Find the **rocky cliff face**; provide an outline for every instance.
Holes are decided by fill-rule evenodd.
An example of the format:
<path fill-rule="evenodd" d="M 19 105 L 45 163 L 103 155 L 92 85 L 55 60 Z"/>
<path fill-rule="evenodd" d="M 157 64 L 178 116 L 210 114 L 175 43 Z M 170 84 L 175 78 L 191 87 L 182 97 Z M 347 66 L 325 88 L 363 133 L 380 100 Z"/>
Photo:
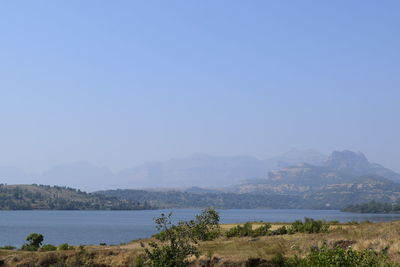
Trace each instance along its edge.
<path fill-rule="evenodd" d="M 400 184 L 396 183 L 400 180 L 400 175 L 377 164 L 370 163 L 364 154 L 345 150 L 346 151 L 334 151 L 323 164 L 319 166 L 303 163 L 269 172 L 268 177 L 263 183 L 258 180 L 257 184 L 247 183 L 236 187 L 235 190 L 241 193 L 263 193 L 304 194 L 318 192 L 321 194 L 334 192 L 338 193 L 349 192 L 370 194 L 374 193 L 374 195 L 385 192 L 396 192 L 400 191 Z"/>

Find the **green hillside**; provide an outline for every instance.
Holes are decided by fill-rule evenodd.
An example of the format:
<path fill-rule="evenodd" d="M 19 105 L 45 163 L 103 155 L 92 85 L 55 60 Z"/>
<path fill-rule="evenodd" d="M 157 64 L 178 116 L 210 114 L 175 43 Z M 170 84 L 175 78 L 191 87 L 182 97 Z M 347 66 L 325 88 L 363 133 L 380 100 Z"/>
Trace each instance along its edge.
<path fill-rule="evenodd" d="M 150 206 L 145 202 L 137 202 L 129 200 L 122 200 L 112 197 L 91 194 L 76 189 L 65 187 L 41 185 L 6 185 L 0 184 L 0 210 L 77 210 L 127 210 L 150 209 Z"/>

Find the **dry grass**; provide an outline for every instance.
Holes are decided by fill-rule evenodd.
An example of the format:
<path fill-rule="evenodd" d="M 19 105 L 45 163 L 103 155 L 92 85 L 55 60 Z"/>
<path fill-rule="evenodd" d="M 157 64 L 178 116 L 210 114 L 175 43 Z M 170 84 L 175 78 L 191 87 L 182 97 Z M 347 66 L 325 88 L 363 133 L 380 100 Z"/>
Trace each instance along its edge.
<path fill-rule="evenodd" d="M 227 259 L 238 260 L 244 260 L 250 257 L 256 257 L 269 259 L 277 253 L 281 253 L 287 256 L 304 256 L 309 252 L 311 247 L 320 247 L 324 245 L 329 247 L 333 247 L 339 244 L 350 244 L 354 250 L 358 250 L 371 249 L 380 253 L 385 253 L 395 262 L 400 264 L 400 222 L 390 222 L 388 223 L 363 223 L 358 225 L 340 224 L 331 225 L 329 233 L 309 234 L 305 234 L 299 233 L 291 235 L 271 236 L 256 238 L 234 238 L 230 239 L 224 238 L 209 242 L 204 242 L 200 245 L 201 251 L 205 254 L 210 254 Z M 285 224 L 272 224 L 272 229 L 275 229 Z M 223 226 L 224 231 L 228 229 L 234 225 Z M 253 227 L 259 227 L 256 223 Z"/>
<path fill-rule="evenodd" d="M 337 224 L 331 226 L 331 230 L 327 233 L 313 234 L 305 234 L 299 233 L 291 235 L 271 236 L 256 238 L 233 238 L 229 239 L 222 237 L 216 240 L 200 243 L 199 247 L 205 258 L 217 257 L 227 261 L 241 262 L 251 258 L 260 258 L 269 259 L 279 252 L 287 256 L 305 256 L 312 246 L 324 246 L 333 247 L 339 244 L 350 245 L 357 250 L 371 249 L 377 252 L 386 253 L 390 259 L 400 265 L 400 221 L 385 223 L 365 223 L 358 225 Z M 79 266 L 79 261 L 89 263 L 93 266 L 132 266 L 135 257 L 143 252 L 140 242 L 136 241 L 126 245 L 118 246 L 86 247 L 84 251 L 77 250 L 69 251 L 43 252 L 0 251 L 0 259 L 8 266 L 47 266 L 51 263 L 61 261 L 70 266 Z M 237 225 L 222 225 L 223 232 Z M 273 223 L 272 230 L 286 224 L 279 224 Z M 254 223 L 254 228 L 262 225 Z M 146 244 L 150 239 L 142 240 Z"/>

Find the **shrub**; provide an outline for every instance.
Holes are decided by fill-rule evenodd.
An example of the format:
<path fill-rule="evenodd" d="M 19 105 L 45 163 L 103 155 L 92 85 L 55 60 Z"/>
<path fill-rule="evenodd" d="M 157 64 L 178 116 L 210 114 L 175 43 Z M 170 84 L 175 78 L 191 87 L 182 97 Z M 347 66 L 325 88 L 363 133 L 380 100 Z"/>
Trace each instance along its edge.
<path fill-rule="evenodd" d="M 350 249 L 337 248 L 332 249 L 323 248 L 314 250 L 309 254 L 305 260 L 305 266 L 356 266 L 360 267 L 379 266 L 389 266 L 391 265 L 386 257 L 382 255 L 379 255 L 372 251 L 371 250 L 357 251 Z"/>
<path fill-rule="evenodd" d="M 230 238 L 231 237 L 240 237 L 251 236 L 253 232 L 252 228 L 252 224 L 249 222 L 248 222 L 243 225 L 238 225 L 230 229 L 225 233 L 226 237 Z"/>
<path fill-rule="evenodd" d="M 6 245 L 2 247 L 0 247 L 0 249 L 7 250 L 14 250 L 17 248 L 15 247 L 10 245 Z"/>
<path fill-rule="evenodd" d="M 140 254 L 134 258 L 133 267 L 144 267 L 145 265 L 145 256 L 141 254 Z"/>
<path fill-rule="evenodd" d="M 53 245 L 49 244 L 45 244 L 47 245 L 43 245 L 40 249 L 42 251 L 53 251 L 57 250 L 57 247 Z"/>
<path fill-rule="evenodd" d="M 180 222 L 176 225 L 171 225 L 170 230 L 181 232 L 188 232 L 193 239 L 201 241 L 207 241 L 212 240 L 220 236 L 219 215 L 214 209 L 209 208 L 202 211 L 201 215 L 196 215 L 195 219 L 187 222 Z M 160 240 L 165 240 L 167 234 L 164 230 L 152 236 Z"/>
<path fill-rule="evenodd" d="M 72 250 L 75 248 L 67 243 L 64 243 L 58 246 L 58 250 Z"/>
<path fill-rule="evenodd" d="M 26 241 L 28 241 L 28 243 L 25 243 L 21 248 L 21 250 L 34 251 L 38 250 L 40 247 L 44 239 L 44 238 L 42 234 L 35 233 L 31 233 L 26 237 Z"/>
<path fill-rule="evenodd" d="M 289 233 L 294 233 L 298 232 L 305 233 L 320 233 L 327 232 L 329 228 L 329 226 L 326 222 L 319 220 L 315 220 L 311 218 L 306 218 L 305 217 L 304 222 L 300 221 L 299 220 L 294 222 L 289 229 Z"/>
<path fill-rule="evenodd" d="M 213 240 L 220 236 L 220 231 L 219 222 L 220 218 L 218 213 L 215 209 L 209 208 L 202 211 L 201 215 L 196 215 L 195 219 L 183 224 L 192 231 L 192 236 L 198 240 L 202 241 L 206 241 Z"/>
<path fill-rule="evenodd" d="M 162 214 L 160 218 L 155 219 L 157 231 L 158 230 L 163 232 L 155 237 L 163 243 L 150 242 L 149 245 L 151 249 L 145 247 L 145 251 L 149 264 L 154 267 L 185 267 L 189 265 L 187 258 L 190 256 L 199 256 L 199 250 L 192 244 L 198 241 L 190 234 L 192 233 L 188 227 L 184 227 L 182 222 L 177 226 L 173 225 L 171 220 L 172 212 L 168 215 Z"/>
<path fill-rule="evenodd" d="M 271 225 L 267 223 L 264 223 L 263 225 L 259 227 L 254 230 L 253 231 L 251 235 L 254 237 L 262 236 L 266 236 L 266 235 L 270 234 L 269 230 L 271 227 Z"/>
<path fill-rule="evenodd" d="M 38 249 L 38 247 L 26 244 L 24 244 L 23 246 L 22 244 L 21 250 L 28 251 L 37 251 Z"/>
<path fill-rule="evenodd" d="M 286 226 L 281 226 L 283 227 L 280 227 L 277 229 L 271 232 L 271 235 L 281 235 L 288 234 L 288 230 Z"/>
<path fill-rule="evenodd" d="M 379 266 L 383 267 L 396 266 L 390 262 L 386 256 L 378 254 L 370 250 L 358 251 L 350 249 L 336 248 L 332 249 L 324 248 L 312 250 L 305 258 L 292 257 L 286 258 L 282 254 L 278 254 L 272 258 L 271 262 L 273 267 L 310 267 L 331 266 L 344 267 L 351 266 L 364 267 Z"/>
<path fill-rule="evenodd" d="M 230 238 L 231 237 L 244 237 L 249 236 L 253 237 L 264 236 L 270 234 L 269 230 L 272 226 L 269 224 L 265 223 L 259 227 L 254 230 L 252 228 L 252 223 L 248 222 L 243 225 L 238 225 L 230 229 L 225 233 L 226 237 Z"/>

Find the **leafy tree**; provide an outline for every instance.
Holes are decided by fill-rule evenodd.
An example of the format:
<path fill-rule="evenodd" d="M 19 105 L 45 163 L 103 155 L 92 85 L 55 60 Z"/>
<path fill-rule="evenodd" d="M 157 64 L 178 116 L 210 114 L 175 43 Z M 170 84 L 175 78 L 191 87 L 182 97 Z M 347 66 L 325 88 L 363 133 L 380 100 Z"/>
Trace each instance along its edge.
<path fill-rule="evenodd" d="M 202 211 L 201 215 L 196 215 L 195 219 L 183 224 L 183 227 L 187 227 L 192 233 L 192 237 L 196 239 L 201 241 L 205 241 L 212 240 L 216 238 L 220 235 L 220 231 L 219 222 L 220 218 L 218 213 L 215 209 L 209 208 Z"/>
<path fill-rule="evenodd" d="M 152 249 L 147 248 L 144 250 L 148 259 L 148 263 L 152 266 L 157 267 L 181 267 L 190 265 L 187 258 L 191 256 L 199 257 L 199 252 L 196 245 L 199 241 L 212 240 L 220 235 L 219 218 L 218 212 L 213 209 L 204 209 L 201 214 L 196 216 L 194 219 L 187 222 L 183 221 L 179 222 L 175 225 L 173 225 L 171 220 L 172 212 L 167 215 L 161 213 L 161 217 L 155 219 L 156 227 L 159 232 L 157 235 L 153 236 L 161 242 L 152 242 L 148 244 Z"/>
<path fill-rule="evenodd" d="M 197 243 L 190 234 L 190 230 L 185 227 L 176 226 L 172 225 L 171 217 L 172 213 L 166 215 L 163 213 L 160 217 L 155 219 L 156 227 L 158 231 L 162 231 L 162 234 L 155 237 L 162 242 L 161 244 L 154 242 L 150 242 L 149 245 L 152 249 L 145 248 L 145 252 L 149 260 L 150 265 L 154 267 L 184 267 L 189 265 L 187 258 L 192 255 L 199 256 L 199 251 L 193 243 Z"/>
<path fill-rule="evenodd" d="M 44 239 L 43 235 L 41 234 L 35 233 L 31 233 L 26 237 L 26 241 L 28 241 L 28 243 L 27 243 L 22 246 L 22 250 L 35 251 L 41 246 Z"/>

